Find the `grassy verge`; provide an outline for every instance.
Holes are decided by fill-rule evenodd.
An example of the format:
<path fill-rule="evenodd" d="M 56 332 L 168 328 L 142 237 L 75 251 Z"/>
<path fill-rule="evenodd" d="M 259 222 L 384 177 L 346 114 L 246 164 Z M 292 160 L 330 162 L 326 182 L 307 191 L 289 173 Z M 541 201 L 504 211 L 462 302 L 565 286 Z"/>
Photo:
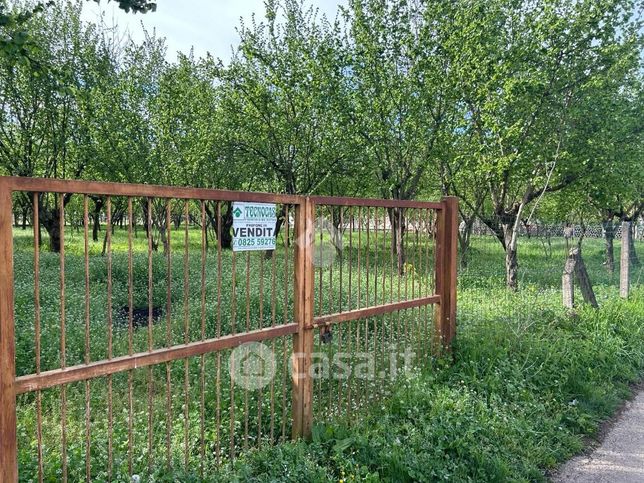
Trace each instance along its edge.
<path fill-rule="evenodd" d="M 235 481 L 469 481 L 543 480 L 548 470 L 581 448 L 583 435 L 594 433 L 600 421 L 610 415 L 644 368 L 644 290 L 640 284 L 642 269 L 634 273 L 635 288 L 630 302 L 617 298 L 617 274 L 608 274 L 602 264 L 602 240 L 585 241 L 584 256 L 602 308 L 597 311 L 583 307 L 572 317 L 561 308 L 560 282 L 565 250 L 564 240 L 521 240 L 520 292 L 508 293 L 503 286 L 503 256 L 498 243 L 487 237 L 475 238 L 469 267 L 459 274 L 459 325 L 454 364 L 438 360 L 385 388 L 381 381 L 349 381 L 342 384 L 321 384 L 314 408 L 316 425 L 313 443 L 274 444 L 290 435 L 290 390 L 287 362 L 292 341 L 283 337 L 270 346 L 277 356 L 276 379 L 263 393 L 232 390 L 227 365 L 230 352 L 114 375 L 109 396 L 105 378 L 67 385 L 66 437 L 69 480 L 83 480 L 89 452 L 92 481 L 108 481 L 107 462 L 111 461 L 116 479 L 126 481 L 129 469 L 152 481 L 200 481 L 200 470 L 208 480 Z M 146 308 L 149 300 L 166 311 L 150 332 L 155 348 L 200 338 L 202 320 L 206 338 L 238 328 L 255 328 L 288 321 L 292 310 L 292 258 L 286 258 L 282 244 L 274 263 L 263 261 L 262 254 L 238 255 L 236 265 L 226 251 L 220 265 L 215 252 L 206 254 L 202 286 L 199 233 L 191 230 L 186 259 L 182 234 L 175 233 L 169 281 L 167 260 L 160 252 L 152 257 L 153 285 L 149 295 L 147 246 L 143 237 L 136 238 L 133 250 L 133 304 Z M 89 245 L 90 313 L 86 321 L 82 237 L 72 232 L 66 242 L 66 364 L 83 362 L 86 322 L 92 361 L 107 356 L 107 261 L 100 254 L 101 242 Z M 355 246 L 335 261 L 332 272 L 322 269 L 315 306 L 327 314 L 339 303 L 353 307 L 375 280 L 384 295 L 401 280 L 376 277 L 372 274 L 388 274 L 390 256 L 384 242 L 378 252 L 362 253 L 360 262 Z M 33 373 L 35 365 L 32 239 L 29 232 L 15 232 L 17 374 Z M 41 255 L 41 369 L 57 368 L 60 360 L 60 321 L 59 256 L 45 251 Z M 425 312 L 407 311 L 400 320 L 384 318 L 338 328 L 328 351 L 346 350 L 360 338 L 360 350 L 375 353 L 378 341 L 390 340 L 394 328 L 406 327 L 398 344 L 409 344 L 424 334 Z M 61 394 L 58 388 L 42 391 L 44 480 L 57 481 L 61 476 Z M 19 397 L 18 425 L 21 480 L 30 481 L 37 473 L 35 394 Z M 128 302 L 127 234 L 117 229 L 113 242 L 112 281 L 113 319 Z M 409 254 L 410 272 L 401 281 L 423 291 L 432 290 L 432 266 Z M 114 325 L 113 354 L 128 353 L 128 330 Z M 348 415 L 332 409 L 340 386 L 355 418 L 350 425 L 342 419 Z M 149 334 L 146 327 L 133 331 L 133 350 L 146 350 Z M 113 429 L 107 424 L 108 398 L 113 402 Z M 354 274 L 352 293 L 347 290 L 349 266 Z M 113 439 L 113 457 L 107 451 L 108 439 Z M 368 260 L 372 277 L 363 273 Z M 207 293 L 202 313 L 202 287 Z M 345 390 L 352 386 L 355 402 Z M 368 411 L 359 408 L 369 398 Z M 234 463 L 226 454 L 235 451 Z"/>
<path fill-rule="evenodd" d="M 289 444 L 249 454 L 219 475 L 220 480 L 350 481 L 545 481 L 547 471 L 582 448 L 583 435 L 593 435 L 602 420 L 610 416 L 628 392 L 628 386 L 637 380 L 644 366 L 644 290 L 639 286 L 628 303 L 610 297 L 598 311 L 582 308 L 572 317 L 557 309 L 552 301 L 557 293 L 539 295 L 488 293 L 488 300 L 494 300 L 495 312 L 463 321 L 455 351 L 456 362 L 452 365 L 440 364 L 401 383 L 393 397 L 351 429 L 339 423 L 317 427 L 312 444 Z M 524 314 L 519 318 L 498 316 L 511 308 Z"/>

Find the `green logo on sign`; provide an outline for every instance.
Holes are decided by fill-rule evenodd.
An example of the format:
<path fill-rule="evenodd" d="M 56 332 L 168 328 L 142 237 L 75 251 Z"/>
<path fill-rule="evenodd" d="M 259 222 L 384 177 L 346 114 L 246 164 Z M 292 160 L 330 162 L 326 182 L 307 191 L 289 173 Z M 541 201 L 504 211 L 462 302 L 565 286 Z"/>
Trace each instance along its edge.
<path fill-rule="evenodd" d="M 236 217 L 240 217 L 242 213 L 242 211 L 238 206 L 233 212 L 233 213 L 235 216 Z"/>

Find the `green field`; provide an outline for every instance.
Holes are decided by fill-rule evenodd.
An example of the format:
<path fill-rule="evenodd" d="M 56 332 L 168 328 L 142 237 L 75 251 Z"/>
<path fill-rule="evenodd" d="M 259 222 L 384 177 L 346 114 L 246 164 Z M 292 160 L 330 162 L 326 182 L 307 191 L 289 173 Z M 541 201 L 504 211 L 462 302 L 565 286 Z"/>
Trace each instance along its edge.
<path fill-rule="evenodd" d="M 565 250 L 563 240 L 554 239 L 549 250 L 539 239 L 520 240 L 520 292 L 511 294 L 504 289 L 503 255 L 495 239 L 474 238 L 470 265 L 459 274 L 459 324 L 454 365 L 426 357 L 431 311 L 407 311 L 401 315 L 348 324 L 334 330 L 333 343 L 318 348 L 328 352 L 359 350 L 376 354 L 378 368 L 385 367 L 385 345 L 412 346 L 421 355 L 415 371 L 393 382 L 376 380 L 320 381 L 315 386 L 315 436 L 313 444 L 272 445 L 290 434 L 290 390 L 285 357 L 291 350 L 291 337 L 276 339 L 271 346 L 277 355 L 275 381 L 260 391 L 231 390 L 228 369 L 229 351 L 115 375 L 97 380 L 70 384 L 66 389 L 67 472 L 70 482 L 85 478 L 88 448 L 93 480 L 107 480 L 110 460 L 113 479 L 127 482 L 130 464 L 133 473 L 158 480 L 199 480 L 202 470 L 206 479 L 262 479 L 311 480 L 542 479 L 545 470 L 580 448 L 581 435 L 591 433 L 625 394 L 626 384 L 637 379 L 644 364 L 642 324 L 644 316 L 640 269 L 635 270 L 633 295 L 628 303 L 617 299 L 617 274 L 609 275 L 602 265 L 602 240 L 589 239 L 584 242 L 584 256 L 601 308 L 597 312 L 581 306 L 573 317 L 561 308 L 560 282 Z M 209 337 L 291 321 L 292 308 L 292 249 L 287 260 L 283 242 L 271 261 L 259 253 L 236 255 L 234 293 L 232 252 L 222 251 L 221 265 L 214 249 L 202 260 L 200 232 L 189 230 L 187 252 L 181 229 L 172 238 L 170 289 L 168 298 L 167 259 L 161 252 L 152 254 L 152 305 L 163 309 L 151 332 L 154 347 L 193 341 Z M 367 252 L 361 252 L 359 277 L 357 249 L 346 244 L 330 270 L 318 271 L 317 310 L 323 313 L 366 303 L 367 286 L 372 302 L 397 289 L 398 282 L 421 293 L 431 291 L 430 244 L 409 245 L 406 276 L 392 276 L 386 237 L 369 250 L 370 281 L 365 272 Z M 17 373 L 23 375 L 35 372 L 33 268 L 32 232 L 15 230 L 15 282 Z M 82 233 L 68 231 L 65 247 L 65 279 L 66 365 L 84 362 L 86 310 Z M 60 367 L 60 255 L 42 251 L 40 275 L 41 371 Z M 90 243 L 89 272 L 90 291 L 89 332 L 90 361 L 108 356 L 107 257 L 101 256 L 102 242 Z M 122 310 L 128 306 L 128 232 L 117 228 L 112 241 L 112 282 L 113 356 L 128 354 L 128 333 Z M 42 391 L 44 479 L 54 481 L 62 477 L 61 389 Z M 18 396 L 20 480 L 37 478 L 36 394 Z M 140 229 L 133 245 L 133 306 L 148 310 L 148 245 Z M 147 326 L 133 330 L 133 352 L 148 350 Z M 353 277 L 351 297 L 347 291 L 350 266 Z M 86 445 L 88 399 L 90 446 Z M 112 402 L 111 430 L 108 414 L 110 391 Z"/>

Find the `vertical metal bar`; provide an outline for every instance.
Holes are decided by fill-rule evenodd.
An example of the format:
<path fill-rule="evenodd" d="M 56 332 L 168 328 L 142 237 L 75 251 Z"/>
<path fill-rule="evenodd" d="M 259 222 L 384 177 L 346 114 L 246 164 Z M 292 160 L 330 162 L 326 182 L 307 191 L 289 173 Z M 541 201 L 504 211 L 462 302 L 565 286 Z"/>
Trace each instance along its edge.
<path fill-rule="evenodd" d="M 152 262 L 152 251 L 153 247 L 152 240 L 153 233 L 152 220 L 152 201 L 148 197 L 147 204 L 148 249 L 148 350 L 152 352 L 153 346 L 153 338 L 152 325 L 153 321 L 152 317 L 153 311 L 153 275 L 152 271 L 153 267 Z"/>
<path fill-rule="evenodd" d="M 60 326 L 61 330 L 60 345 L 61 356 L 60 357 L 60 364 L 62 369 L 66 368 L 66 317 L 65 294 L 65 255 L 64 244 L 65 240 L 64 235 L 65 216 L 64 209 L 64 194 L 60 193 L 59 198 L 59 213 L 60 257 Z M 67 441 L 66 418 L 66 385 L 61 385 L 61 436 L 62 450 L 61 454 L 62 464 L 62 481 L 67 482 Z"/>
<path fill-rule="evenodd" d="M 329 311 L 335 312 L 334 307 L 334 288 L 333 281 L 334 263 L 335 261 L 331 253 L 329 253 L 328 278 L 329 285 L 328 289 L 329 295 Z M 334 239 L 335 234 L 331 233 L 330 248 L 331 250 L 335 250 Z M 333 222 L 331 225 L 333 226 Z"/>
<path fill-rule="evenodd" d="M 409 222 L 410 230 L 413 230 L 413 240 L 410 240 L 411 250 L 409 257 L 411 261 L 409 264 L 409 275 L 411 287 L 411 298 L 414 299 L 416 292 L 416 275 L 418 268 L 418 261 L 416 257 L 418 240 L 417 235 L 417 227 L 411 224 L 417 222 L 418 210 L 409 209 Z M 418 341 L 418 320 L 416 316 L 415 309 L 413 309 L 407 312 L 410 316 L 412 326 L 411 329 L 411 343 L 415 350 L 416 349 L 415 345 Z"/>
<path fill-rule="evenodd" d="M 397 284 L 397 300 L 400 301 L 401 299 L 402 267 L 402 251 L 403 247 L 402 242 L 402 207 L 397 207 L 394 212 L 394 216 L 397 216 L 396 237 L 396 262 Z M 398 348 L 402 338 L 401 335 L 401 311 L 397 311 L 397 319 L 396 324 L 397 328 L 396 330 L 397 346 Z"/>
<path fill-rule="evenodd" d="M 147 225 L 148 247 L 148 350 L 152 352 L 153 346 L 152 318 L 153 310 L 153 293 L 152 250 L 152 238 L 153 234 L 152 219 L 152 201 L 150 197 L 147 200 Z M 148 435 L 148 476 L 150 477 L 152 472 L 153 436 L 153 375 L 152 366 L 148 366 Z"/>
<path fill-rule="evenodd" d="M 366 215 L 366 257 L 365 261 L 366 277 L 366 301 L 365 306 L 369 307 L 370 303 L 370 298 L 369 294 L 370 284 L 370 263 L 369 258 L 371 246 L 370 243 L 370 233 L 371 215 L 371 211 L 369 206 L 366 209 L 367 214 Z M 366 319 L 364 323 L 367 323 Z M 367 346 L 364 347 L 367 349 Z"/>
<path fill-rule="evenodd" d="M 229 456 L 232 461 L 235 457 L 235 444 L 234 440 L 235 418 L 235 401 L 234 390 L 235 388 L 233 375 L 234 371 L 234 360 L 232 357 L 230 361 L 231 366 L 230 391 L 230 413 Z M 231 305 L 231 330 L 234 335 L 236 332 L 236 281 L 236 253 L 233 249 L 231 262 L 232 266 L 231 283 L 232 290 Z"/>
<path fill-rule="evenodd" d="M 188 344 L 190 340 L 189 329 L 190 331 L 189 322 L 189 200 L 185 200 L 184 207 L 185 228 L 184 235 L 184 265 L 183 269 L 184 281 L 183 303 L 184 307 L 184 343 Z M 188 450 L 189 438 L 189 407 L 190 403 L 189 382 L 189 361 L 186 357 L 184 360 L 184 467 L 188 471 L 189 463 L 189 454 Z"/>
<path fill-rule="evenodd" d="M 349 207 L 349 251 L 348 264 L 349 268 L 348 279 L 348 305 L 347 310 L 352 310 L 353 305 L 352 300 L 352 279 L 353 265 L 352 261 L 353 241 L 354 220 L 353 211 L 353 207 Z"/>
<path fill-rule="evenodd" d="M 401 231 L 403 238 L 401 239 L 402 253 L 402 275 L 404 278 L 404 300 L 408 300 L 409 288 L 408 258 L 409 256 L 409 238 L 408 234 L 409 230 L 409 223 L 410 217 L 407 210 L 401 208 L 402 215 L 401 216 L 402 223 L 407 225 L 404 230 L 401 223 Z M 410 325 L 409 318 L 406 316 L 407 312 L 403 313 L 404 327 L 404 335 L 405 345 L 409 344 L 410 336 Z"/>
<path fill-rule="evenodd" d="M 367 348 L 361 349 L 361 340 L 360 331 L 362 323 L 360 319 L 355 320 L 356 330 L 356 353 L 359 353 L 361 350 L 366 351 Z M 362 391 L 361 388 L 356 387 L 355 394 L 356 392 L 356 405 L 355 403 L 356 408 L 359 408 L 361 404 Z M 353 386 L 355 383 L 354 371 L 352 371 L 351 377 L 351 381 L 350 385 Z"/>
<path fill-rule="evenodd" d="M 222 249 L 221 238 L 221 202 L 217 201 L 216 207 L 217 225 L 216 229 L 217 231 L 217 311 L 216 334 L 217 338 L 221 336 L 221 296 L 222 260 L 221 253 Z M 215 456 L 216 464 L 219 465 L 221 456 L 221 442 L 220 438 L 221 432 L 221 352 L 218 351 L 216 357 L 217 362 L 216 375 L 216 433 Z"/>
<path fill-rule="evenodd" d="M 339 294 L 340 292 L 339 301 L 339 312 L 343 312 L 343 275 L 344 255 L 343 251 L 344 245 L 344 221 L 343 217 L 344 211 L 344 207 L 340 205 L 339 210 L 339 234 L 338 232 L 340 246 L 336 249 L 340 249 L 339 274 Z M 338 390 L 337 413 L 339 415 L 341 414 L 342 402 L 342 397 L 343 379 L 338 377 Z M 343 324 L 339 324 L 337 332 L 338 336 L 338 353 L 342 353 L 342 337 L 344 329 Z"/>
<path fill-rule="evenodd" d="M 395 238 L 395 210 L 392 208 L 387 211 L 390 226 L 388 231 L 389 231 L 391 239 L 389 250 L 390 254 L 389 292 L 389 301 L 394 302 L 394 264 Z M 393 330 L 395 325 L 394 318 L 397 315 L 391 312 L 388 317 L 389 323 L 389 334 L 390 350 L 395 350 L 394 342 L 397 344 L 397 331 Z M 393 373 L 390 377 L 394 377 Z"/>
<path fill-rule="evenodd" d="M 7 482 L 18 482 L 16 419 L 15 369 L 14 304 L 14 295 L 13 288 L 14 276 L 13 269 L 12 192 L 8 181 L 0 180 L 0 481 Z"/>
<path fill-rule="evenodd" d="M 35 327 L 35 343 L 36 373 L 39 374 L 41 370 L 41 322 L 40 299 L 40 234 L 39 211 L 39 193 L 33 193 L 33 216 L 34 250 L 34 305 Z M 38 469 L 38 481 L 43 482 L 43 460 L 42 437 L 42 394 L 39 389 L 36 394 L 37 412 L 37 447 Z"/>
<path fill-rule="evenodd" d="M 271 258 L 271 325 L 273 328 L 276 324 L 276 259 L 277 257 L 275 252 Z M 274 443 L 275 419 L 275 378 L 273 377 L 270 382 L 270 440 L 271 444 Z M 271 339 L 271 343 L 272 353 L 275 354 L 275 339 Z M 275 372 L 273 366 L 273 375 Z"/>
<path fill-rule="evenodd" d="M 106 239 L 107 273 L 107 310 L 108 332 L 108 359 L 112 359 L 113 355 L 112 312 L 112 254 L 111 240 L 112 236 L 111 203 L 111 197 L 107 196 L 107 216 Z M 112 391 L 113 387 L 113 378 L 111 374 L 107 376 L 108 382 L 108 474 L 108 481 L 112 481 L 113 451 L 113 396 Z"/>
<path fill-rule="evenodd" d="M 250 251 L 246 251 L 246 258 L 245 300 L 246 310 L 246 326 L 245 328 L 246 332 L 250 331 Z M 246 383 L 244 389 L 244 429 L 243 446 L 244 450 L 248 450 L 249 424 L 249 406 L 248 383 L 248 375 L 246 371 L 245 377 Z"/>
<path fill-rule="evenodd" d="M 374 236 L 373 234 L 375 251 L 374 254 L 374 300 L 373 305 L 377 305 L 378 301 L 378 296 L 377 292 L 378 288 L 378 208 L 374 206 Z"/>
<path fill-rule="evenodd" d="M 166 258 L 166 348 L 172 345 L 172 265 L 171 218 L 171 200 L 167 198 L 166 202 L 165 219 L 166 241 L 164 249 L 167 249 Z M 171 427 L 172 429 L 172 401 L 171 378 L 171 362 L 165 363 L 166 375 L 166 464 L 168 469 L 172 468 Z"/>
<path fill-rule="evenodd" d="M 206 330 L 206 222 L 205 203 L 202 199 L 200 202 L 201 214 L 201 308 L 201 341 L 205 340 Z M 205 355 L 201 355 L 200 362 L 200 476 L 203 480 L 204 474 L 205 446 Z"/>
<path fill-rule="evenodd" d="M 369 294 L 370 288 L 370 256 L 371 242 L 370 237 L 371 211 L 370 207 L 366 207 L 366 255 L 365 259 L 366 283 L 366 301 L 365 306 L 370 306 L 370 298 Z M 369 318 L 364 318 L 364 345 L 363 352 L 369 352 Z M 363 390 L 366 400 L 369 396 L 369 392 L 365 390 L 366 382 L 363 378 L 362 382 Z"/>
<path fill-rule="evenodd" d="M 381 302 L 384 306 L 387 300 L 386 287 L 386 269 L 387 261 L 386 263 L 387 245 L 387 227 L 386 229 L 387 212 L 385 208 L 383 208 L 382 229 L 382 275 Z M 382 332 L 381 341 L 381 345 L 383 356 L 384 371 L 388 370 L 386 357 L 387 351 L 386 337 L 387 325 L 386 321 L 387 319 L 387 315 L 383 314 L 381 318 Z"/>
<path fill-rule="evenodd" d="M 323 231 L 324 230 L 320 229 L 319 240 L 319 245 L 318 250 L 319 258 L 318 262 L 319 266 L 319 276 L 318 299 L 319 304 L 318 311 L 318 315 L 324 315 L 323 302 L 324 297 L 323 278 L 323 265 L 322 261 L 323 255 Z M 314 217 L 317 215 L 314 211 Z"/>
<path fill-rule="evenodd" d="M 378 241 L 378 223 L 379 219 L 378 214 L 378 208 L 374 206 L 373 226 L 374 236 L 373 234 L 374 250 L 374 292 L 373 305 L 378 305 L 378 286 L 379 282 L 378 267 L 379 246 Z M 373 329 L 374 363 L 375 367 L 377 367 L 378 355 L 378 351 L 383 347 L 379 347 L 378 326 L 378 321 L 381 317 L 373 317 Z M 377 384 L 374 388 L 377 393 Z"/>
<path fill-rule="evenodd" d="M 429 270 L 433 269 L 430 256 L 431 239 L 431 228 L 433 216 L 433 210 L 427 210 L 425 233 L 425 248 L 426 272 L 423 278 L 425 282 L 425 295 L 428 296 L 433 293 L 433 289 L 431 287 L 431 282 L 432 278 Z M 424 352 L 424 357 L 428 357 L 431 344 L 431 339 L 429 319 L 433 311 L 433 307 L 430 311 L 430 306 L 425 306 L 425 316 L 424 337 L 425 341 Z"/>
<path fill-rule="evenodd" d="M 283 233 L 283 237 L 285 250 L 284 286 L 284 299 L 283 320 L 286 324 L 288 320 L 288 302 L 289 280 L 289 259 L 290 241 L 289 232 L 290 228 L 289 215 L 289 205 L 286 205 L 285 216 L 286 229 Z M 286 438 L 286 400 L 287 396 L 286 377 L 286 370 L 282 370 L 282 408 L 281 431 L 281 436 L 283 442 Z M 286 367 L 286 338 L 283 339 L 283 367 Z M 297 241 L 297 230 L 295 238 Z"/>
<path fill-rule="evenodd" d="M 350 422 L 351 417 L 352 407 L 352 389 L 354 377 L 353 357 L 350 360 L 350 372 L 349 377 L 347 381 L 347 394 L 346 398 L 347 406 L 347 418 Z M 347 353 L 353 356 L 354 352 L 352 350 L 353 328 L 353 321 L 349 321 L 347 324 Z M 356 351 L 357 353 L 357 346 Z"/>
<path fill-rule="evenodd" d="M 319 277 L 318 296 L 318 315 L 323 315 L 324 313 L 323 303 L 324 297 L 323 274 L 324 269 L 322 261 L 323 259 L 323 228 L 319 227 L 318 262 Z M 313 382 L 314 386 L 315 396 L 312 402 L 318 401 L 321 406 L 322 402 L 322 378 L 320 374 L 316 374 L 316 378 Z M 318 216 L 317 212 L 317 208 L 314 208 L 313 217 L 316 220 Z M 316 242 L 314 233 L 313 247 L 315 247 Z"/>
<path fill-rule="evenodd" d="M 259 276 L 260 280 L 259 287 L 259 329 L 262 329 L 264 325 L 263 323 L 264 309 L 263 305 L 264 303 L 264 273 L 265 259 L 263 252 L 259 252 L 260 266 L 260 272 Z M 258 431 L 257 440 L 258 446 L 261 446 L 262 434 L 262 412 L 263 392 L 263 388 L 261 385 L 259 389 L 257 417 L 258 425 Z"/>
<path fill-rule="evenodd" d="M 344 304 L 343 297 L 344 296 L 343 289 L 343 282 L 344 248 L 344 224 L 343 215 L 344 213 L 342 205 L 339 209 L 339 223 L 338 238 L 339 246 L 335 249 L 340 252 L 339 269 L 339 301 L 340 299 L 339 311 L 342 312 Z"/>
<path fill-rule="evenodd" d="M 132 198 L 128 196 L 128 292 L 128 354 L 133 355 L 133 273 L 132 242 L 133 209 Z M 131 477 L 133 473 L 133 451 L 134 443 L 133 439 L 134 435 L 133 430 L 133 415 L 134 411 L 133 402 L 133 372 L 131 369 L 128 373 L 128 475 Z"/>
<path fill-rule="evenodd" d="M 362 207 L 358 207 L 358 239 L 357 262 L 358 285 L 357 290 L 357 309 L 361 308 L 361 287 L 362 283 L 361 262 L 362 238 Z"/>

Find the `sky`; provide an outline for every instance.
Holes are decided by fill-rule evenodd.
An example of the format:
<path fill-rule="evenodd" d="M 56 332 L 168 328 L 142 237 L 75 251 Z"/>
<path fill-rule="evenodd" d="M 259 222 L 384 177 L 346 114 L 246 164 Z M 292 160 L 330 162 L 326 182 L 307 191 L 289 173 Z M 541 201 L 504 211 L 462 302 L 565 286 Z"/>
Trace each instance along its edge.
<path fill-rule="evenodd" d="M 144 27 L 149 31 L 156 29 L 157 37 L 165 37 L 168 50 L 167 57 L 169 61 L 175 61 L 178 51 L 186 53 L 193 47 L 196 58 L 204 55 L 208 52 L 226 62 L 231 58 L 232 46 L 239 44 L 236 30 L 242 17 L 248 21 L 254 12 L 259 19 L 263 19 L 264 9 L 264 0 L 157 0 L 157 11 L 144 14 L 126 13 L 118 8 L 118 3 L 101 0 L 100 5 L 93 1 L 85 1 L 82 13 L 84 20 L 96 22 L 103 15 L 103 21 L 109 26 L 116 25 L 122 34 L 128 34 L 136 41 L 141 41 L 144 37 Z M 334 19 L 338 5 L 344 2 L 340 0 L 308 0 L 308 4 L 320 9 L 320 14 L 326 14 L 329 19 Z"/>

